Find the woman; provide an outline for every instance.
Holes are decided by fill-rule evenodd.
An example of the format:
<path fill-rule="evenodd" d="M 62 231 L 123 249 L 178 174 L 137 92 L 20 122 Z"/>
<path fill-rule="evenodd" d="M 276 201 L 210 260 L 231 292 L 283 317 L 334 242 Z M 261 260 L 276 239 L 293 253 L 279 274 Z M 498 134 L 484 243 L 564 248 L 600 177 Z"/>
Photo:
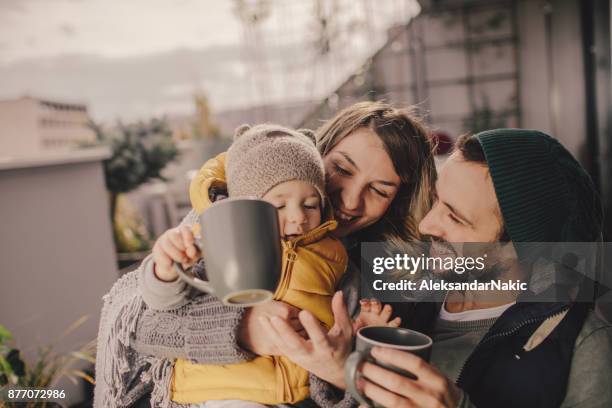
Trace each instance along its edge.
<path fill-rule="evenodd" d="M 348 318 L 343 308 L 345 301 L 350 315 L 356 311 L 359 285 L 359 245 L 361 241 L 418 240 L 417 224 L 430 207 L 435 173 L 432 148 L 427 131 L 419 121 L 409 114 L 381 102 L 362 102 L 345 109 L 317 131 L 317 143 L 324 160 L 327 177 L 326 191 L 332 202 L 340 226 L 334 233 L 344 240 L 352 260 L 341 286 L 344 296 L 335 296 L 334 307 L 338 321 L 329 334 L 313 333 L 324 335 L 328 345 L 327 354 L 317 352 L 310 360 L 302 348 L 299 364 L 328 382 L 341 387 L 341 370 L 349 350 L 352 333 L 343 323 Z M 174 314 L 157 312 L 146 307 L 138 290 L 139 283 L 151 281 L 151 262 L 145 261 L 141 268 L 117 282 L 105 299 L 98 339 L 97 384 L 95 406 L 131 406 L 144 394 L 151 392 L 151 403 L 156 406 L 168 403 L 168 391 L 172 370 L 172 358 L 185 357 L 202 363 L 225 364 L 243 361 L 255 354 L 279 354 L 279 346 L 288 349 L 274 337 L 279 329 L 300 330 L 303 323 L 312 323 L 308 314 L 298 317 L 299 310 L 280 302 L 273 302 L 247 309 L 225 307 L 212 296 L 199 296 L 199 305 L 180 308 Z M 311 375 L 311 395 L 319 405 L 330 404 L 330 387 L 324 382 Z M 202 316 L 202 326 L 197 328 L 181 328 L 181 316 L 195 313 Z M 209 195 L 209 191 L 198 191 L 199 178 L 195 178 L 190 193 Z M 207 319 L 206 311 L 214 307 L 217 318 Z M 331 358 L 322 367 L 317 364 L 320 358 Z M 157 241 L 174 239 L 170 232 Z M 195 218 L 192 213 L 183 223 L 193 223 Z M 175 290 L 184 290 L 180 281 Z"/>

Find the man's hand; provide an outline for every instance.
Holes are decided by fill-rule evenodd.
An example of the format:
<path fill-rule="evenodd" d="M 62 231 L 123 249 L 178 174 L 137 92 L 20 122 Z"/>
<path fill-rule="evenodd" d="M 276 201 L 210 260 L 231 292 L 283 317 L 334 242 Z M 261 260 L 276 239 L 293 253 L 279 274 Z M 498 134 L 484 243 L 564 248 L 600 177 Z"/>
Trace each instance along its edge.
<path fill-rule="evenodd" d="M 258 355 L 280 355 L 279 351 L 276 347 L 275 343 L 271 337 L 272 333 L 261 323 L 261 318 L 276 318 L 284 322 L 293 330 L 301 336 L 305 335 L 304 329 L 298 318 L 299 309 L 281 301 L 270 301 L 263 304 L 247 308 L 239 327 L 238 336 L 238 341 L 241 347 Z"/>
<path fill-rule="evenodd" d="M 461 399 L 461 390 L 437 369 L 416 355 L 403 351 L 387 348 L 373 347 L 371 354 L 378 361 L 408 371 L 416 376 L 416 381 L 371 363 L 365 362 L 362 369 L 363 376 L 360 382 L 360 387 L 366 396 L 384 406 L 397 408 L 412 407 L 438 407 L 455 408 Z"/>

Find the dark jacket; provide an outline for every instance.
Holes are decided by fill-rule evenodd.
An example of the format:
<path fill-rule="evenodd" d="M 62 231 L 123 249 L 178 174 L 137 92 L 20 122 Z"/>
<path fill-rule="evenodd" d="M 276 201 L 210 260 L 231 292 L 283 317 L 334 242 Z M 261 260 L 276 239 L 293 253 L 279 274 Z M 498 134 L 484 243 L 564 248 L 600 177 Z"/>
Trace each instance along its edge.
<path fill-rule="evenodd" d="M 505 311 L 497 320 L 473 351 L 464 364 L 456 384 L 468 394 L 472 403 L 478 407 L 559 407 L 565 397 L 575 342 L 589 310 L 590 304 L 562 302 L 555 303 L 519 302 Z M 411 328 L 431 334 L 441 305 L 437 303 L 421 303 L 410 306 L 398 304 L 402 311 L 404 321 L 412 322 Z M 523 351 L 523 346 L 544 320 L 568 309 L 568 313 L 541 345 L 527 353 Z"/>

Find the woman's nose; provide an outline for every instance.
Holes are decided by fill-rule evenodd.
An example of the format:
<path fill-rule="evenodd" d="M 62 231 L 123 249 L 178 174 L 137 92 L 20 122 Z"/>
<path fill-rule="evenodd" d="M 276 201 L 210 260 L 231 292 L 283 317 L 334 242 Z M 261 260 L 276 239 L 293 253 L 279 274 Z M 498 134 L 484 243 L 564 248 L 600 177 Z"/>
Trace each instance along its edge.
<path fill-rule="evenodd" d="M 344 186 L 341 196 L 342 200 L 341 206 L 342 204 L 343 209 L 351 211 L 352 210 L 356 210 L 360 207 L 361 195 L 361 188 L 358 186 L 351 186 L 349 182 L 349 184 Z"/>

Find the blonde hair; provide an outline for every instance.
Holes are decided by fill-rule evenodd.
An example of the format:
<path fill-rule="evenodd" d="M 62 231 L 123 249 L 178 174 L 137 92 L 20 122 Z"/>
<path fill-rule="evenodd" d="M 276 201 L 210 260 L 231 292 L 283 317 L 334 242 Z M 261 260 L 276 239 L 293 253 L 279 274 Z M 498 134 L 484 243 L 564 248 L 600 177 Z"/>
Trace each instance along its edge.
<path fill-rule="evenodd" d="M 354 234 L 359 241 L 385 241 L 389 243 L 420 240 L 421 236 L 418 230 L 418 225 L 431 207 L 436 176 L 433 154 L 433 143 L 429 132 L 418 116 L 411 109 L 397 109 L 382 101 L 374 102 L 369 101 L 358 103 L 344 109 L 318 129 L 316 133 L 317 147 L 323 156 L 329 153 L 334 146 L 344 138 L 360 128 L 366 127 L 373 131 L 381 140 L 401 181 L 398 192 L 385 214 L 375 223 Z"/>

